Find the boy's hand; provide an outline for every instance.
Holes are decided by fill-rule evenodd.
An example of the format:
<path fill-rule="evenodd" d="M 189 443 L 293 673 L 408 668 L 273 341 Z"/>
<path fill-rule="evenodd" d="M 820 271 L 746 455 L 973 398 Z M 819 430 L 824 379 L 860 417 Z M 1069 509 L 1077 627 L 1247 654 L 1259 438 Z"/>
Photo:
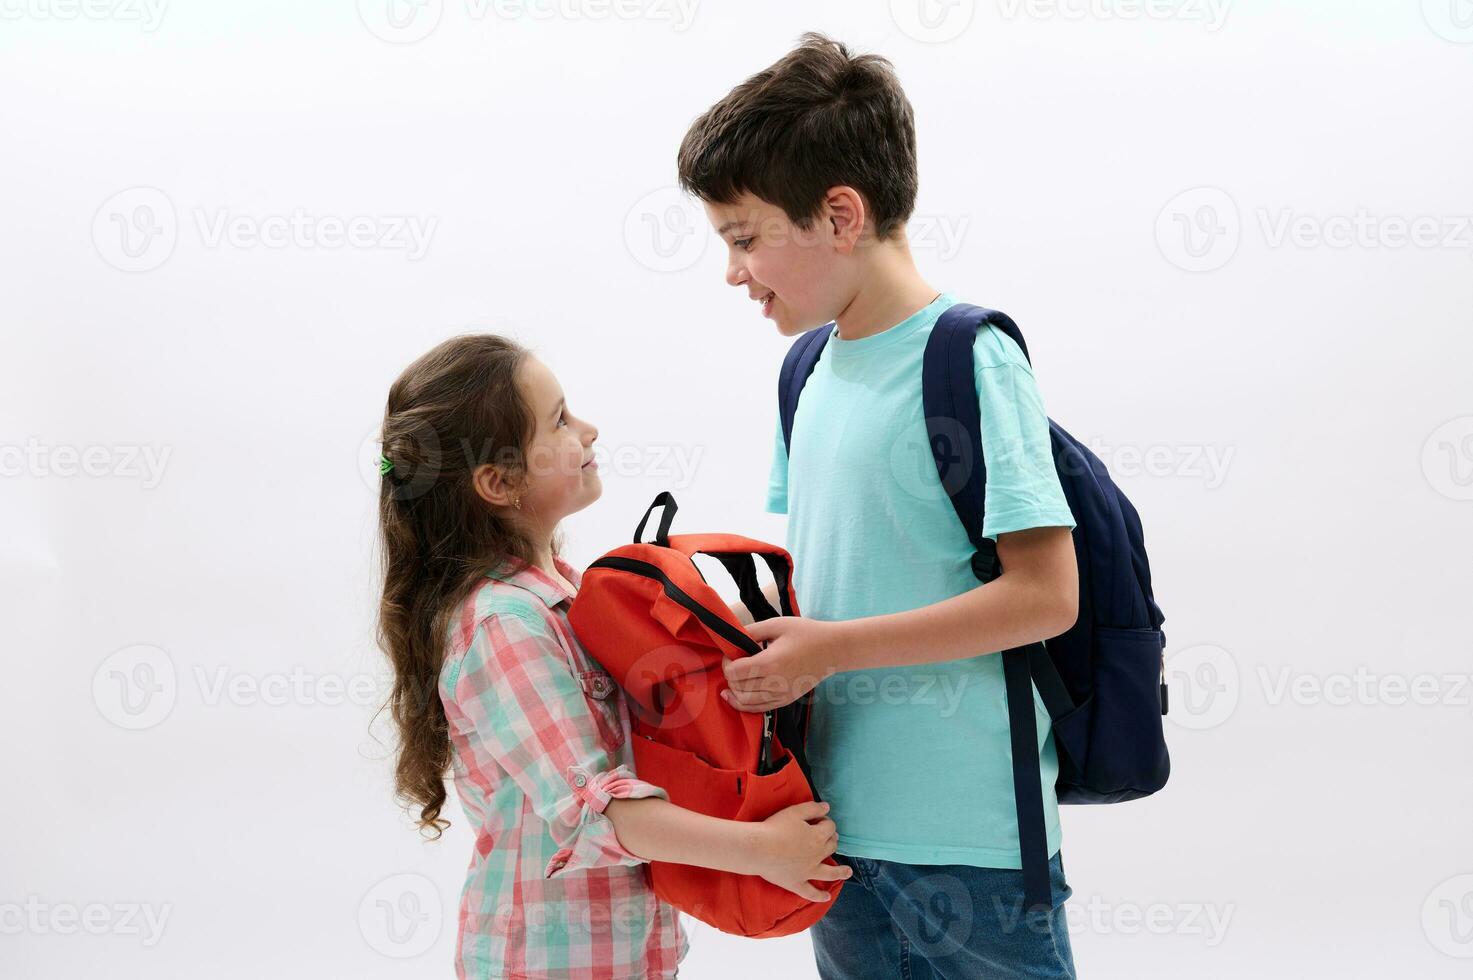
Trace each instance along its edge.
<path fill-rule="evenodd" d="M 757 713 L 773 710 L 791 703 L 810 691 L 822 680 L 836 672 L 841 640 L 837 623 L 793 617 L 779 617 L 748 625 L 745 630 L 752 638 L 769 645 L 759 653 L 749 657 L 723 660 L 723 671 L 729 685 L 721 697 L 738 710 Z"/>

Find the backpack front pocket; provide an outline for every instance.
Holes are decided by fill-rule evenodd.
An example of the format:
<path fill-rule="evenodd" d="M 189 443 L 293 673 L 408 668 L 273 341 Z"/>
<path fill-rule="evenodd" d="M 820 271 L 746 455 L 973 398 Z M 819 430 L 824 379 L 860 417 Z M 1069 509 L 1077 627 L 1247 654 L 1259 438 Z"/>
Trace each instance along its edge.
<path fill-rule="evenodd" d="M 785 750 L 775 761 L 776 771 L 759 776 L 747 771 L 717 768 L 694 754 L 640 736 L 632 740 L 637 778 L 667 790 L 671 803 L 712 817 L 758 823 L 787 807 L 814 799 L 807 780 L 791 753 Z M 752 937 L 777 937 L 802 931 L 821 918 L 834 901 L 811 902 L 755 875 L 739 875 L 691 866 L 651 862 L 651 885 L 661 899 L 727 932 Z M 814 882 L 814 886 L 836 895 L 843 882 Z"/>

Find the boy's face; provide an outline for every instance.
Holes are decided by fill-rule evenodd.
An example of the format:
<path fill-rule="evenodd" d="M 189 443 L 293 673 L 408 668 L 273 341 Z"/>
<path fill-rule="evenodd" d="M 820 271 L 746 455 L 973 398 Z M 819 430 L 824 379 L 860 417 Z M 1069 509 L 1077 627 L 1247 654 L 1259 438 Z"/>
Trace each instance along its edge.
<path fill-rule="evenodd" d="M 793 336 L 836 319 L 852 299 L 858 284 L 849 281 L 856 274 L 855 263 L 845 260 L 848 253 L 826 209 L 806 231 L 792 222 L 781 208 L 747 192 L 733 204 L 703 202 L 708 218 L 728 249 L 726 282 L 742 289 L 760 306 L 761 314 L 773 320 L 782 335 Z"/>

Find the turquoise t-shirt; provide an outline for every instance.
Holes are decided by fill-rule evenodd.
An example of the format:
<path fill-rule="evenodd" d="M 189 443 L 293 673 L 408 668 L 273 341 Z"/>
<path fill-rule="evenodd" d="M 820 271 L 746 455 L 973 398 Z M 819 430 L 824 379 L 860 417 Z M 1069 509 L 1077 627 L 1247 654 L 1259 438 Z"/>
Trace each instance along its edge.
<path fill-rule="evenodd" d="M 969 565 L 973 549 L 941 485 L 929 448 L 921 391 L 923 351 L 934 322 L 956 299 L 945 294 L 910 317 L 879 334 L 853 341 L 831 336 L 799 401 L 788 458 L 779 424 L 766 509 L 789 514 L 786 544 L 796 563 L 795 587 L 803 616 L 834 622 L 928 606 L 979 587 Z M 816 690 L 807 749 L 818 791 L 830 804 L 842 854 L 915 864 L 962 864 L 992 868 L 1021 867 L 1002 659 L 979 648 L 977 656 L 932 665 L 840 672 L 824 680 Z M 1052 459 L 1044 405 L 1028 363 L 1013 340 L 991 327 L 979 331 L 975 354 L 986 469 L 984 533 L 989 537 L 1033 527 L 1074 526 Z M 1061 838 L 1054 786 L 1058 762 L 1047 711 L 1034 691 L 1049 853 L 1057 852 Z"/>

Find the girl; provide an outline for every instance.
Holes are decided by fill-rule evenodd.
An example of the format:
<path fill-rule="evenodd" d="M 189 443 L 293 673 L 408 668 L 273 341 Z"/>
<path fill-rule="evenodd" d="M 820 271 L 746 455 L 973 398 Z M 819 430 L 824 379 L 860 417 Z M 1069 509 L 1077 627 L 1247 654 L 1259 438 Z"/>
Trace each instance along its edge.
<path fill-rule="evenodd" d="M 457 976 L 464 978 L 671 978 L 689 945 L 674 909 L 653 896 L 642 862 L 660 860 L 757 875 L 814 901 L 827 899 L 810 881 L 846 878 L 850 869 L 821 863 L 836 847 L 836 829 L 821 803 L 798 804 L 756 824 L 713 818 L 673 806 L 664 789 L 639 780 L 632 770 L 628 712 L 611 677 L 587 656 L 568 627 L 566 612 L 581 576 L 559 556 L 558 522 L 597 500 L 602 490 L 592 451 L 597 428 L 570 413 L 553 373 L 521 347 L 498 336 L 472 335 L 446 341 L 410 365 L 390 389 L 382 433 L 380 518 L 385 574 L 378 637 L 395 670 L 389 705 L 401 738 L 395 780 L 399 798 L 418 811 L 420 831 L 436 839 L 444 828 L 445 775 L 448 768 L 476 839 L 459 911 Z"/>

